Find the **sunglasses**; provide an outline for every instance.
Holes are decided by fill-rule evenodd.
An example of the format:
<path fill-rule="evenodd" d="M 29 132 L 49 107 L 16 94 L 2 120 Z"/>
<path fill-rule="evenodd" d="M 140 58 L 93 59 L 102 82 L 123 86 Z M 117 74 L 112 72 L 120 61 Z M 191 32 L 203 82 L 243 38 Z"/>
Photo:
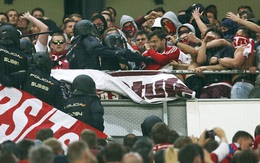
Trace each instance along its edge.
<path fill-rule="evenodd" d="M 51 43 L 56 45 L 58 44 L 62 44 L 66 43 L 62 40 L 58 40 L 54 41 L 51 41 Z"/>

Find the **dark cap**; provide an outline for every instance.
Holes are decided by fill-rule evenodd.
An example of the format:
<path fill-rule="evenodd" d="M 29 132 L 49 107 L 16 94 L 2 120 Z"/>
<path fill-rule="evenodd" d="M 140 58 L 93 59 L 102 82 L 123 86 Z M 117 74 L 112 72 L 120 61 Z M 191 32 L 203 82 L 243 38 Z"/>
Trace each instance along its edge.
<path fill-rule="evenodd" d="M 186 14 L 190 14 L 190 16 L 194 9 L 195 10 L 197 8 L 199 8 L 199 12 L 202 13 L 200 12 L 204 12 L 205 15 L 205 8 L 202 4 L 198 3 L 196 3 L 191 6 L 186 10 Z"/>
<path fill-rule="evenodd" d="M 143 136 L 151 137 L 151 130 L 154 125 L 159 122 L 163 122 L 162 119 L 157 116 L 153 115 L 146 117 L 141 125 L 142 132 Z"/>

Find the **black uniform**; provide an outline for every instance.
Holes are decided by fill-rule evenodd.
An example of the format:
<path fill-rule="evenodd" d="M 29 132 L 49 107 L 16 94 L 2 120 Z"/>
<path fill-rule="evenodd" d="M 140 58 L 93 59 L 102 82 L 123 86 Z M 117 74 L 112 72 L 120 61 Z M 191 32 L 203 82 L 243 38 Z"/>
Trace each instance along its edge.
<path fill-rule="evenodd" d="M 26 56 L 20 51 L 16 45 L 4 45 L 6 46 L 0 45 L 0 83 L 5 82 L 7 81 L 2 81 L 7 79 L 6 76 L 12 73 L 22 70 L 26 70 L 28 66 L 28 61 Z"/>
<path fill-rule="evenodd" d="M 104 129 L 104 124 L 103 126 L 104 121 L 103 117 L 104 113 L 104 109 L 102 105 L 98 96 L 85 93 L 79 94 L 72 93 L 72 97 L 70 97 L 65 103 L 64 112 L 81 121 L 101 131 L 105 130 Z"/>
<path fill-rule="evenodd" d="M 51 77 L 49 73 L 41 69 L 41 67 L 35 65 L 31 65 L 28 69 L 27 71 L 22 71 L 15 73 L 11 74 L 10 77 L 12 82 L 8 84 L 7 82 L 6 85 L 10 85 L 11 84 L 16 87 L 21 89 L 33 95 L 43 101 L 53 106 L 58 109 L 62 109 L 63 107 L 64 101 L 61 89 L 59 83 L 55 78 Z"/>
<path fill-rule="evenodd" d="M 148 63 L 151 59 L 143 56 L 136 52 L 132 52 L 131 50 L 127 49 L 117 49 L 109 48 L 104 46 L 100 43 L 99 39 L 94 36 L 90 35 L 82 35 L 80 36 L 76 36 L 74 40 L 73 38 L 71 49 L 68 51 L 67 56 L 67 60 L 69 61 L 70 65 L 70 69 L 95 69 L 100 70 L 101 68 L 99 58 L 99 56 L 104 57 L 113 57 L 124 58 L 128 61 L 137 62 L 148 61 Z"/>

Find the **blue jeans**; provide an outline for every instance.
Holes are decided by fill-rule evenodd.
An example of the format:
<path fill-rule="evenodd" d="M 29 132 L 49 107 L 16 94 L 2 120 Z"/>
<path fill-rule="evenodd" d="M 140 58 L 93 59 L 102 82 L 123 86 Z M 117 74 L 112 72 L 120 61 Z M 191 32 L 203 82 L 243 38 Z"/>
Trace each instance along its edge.
<path fill-rule="evenodd" d="M 251 92 L 254 87 L 251 83 L 245 82 L 237 82 L 232 86 L 231 91 L 231 99 L 248 99 L 249 97 L 250 92 Z"/>

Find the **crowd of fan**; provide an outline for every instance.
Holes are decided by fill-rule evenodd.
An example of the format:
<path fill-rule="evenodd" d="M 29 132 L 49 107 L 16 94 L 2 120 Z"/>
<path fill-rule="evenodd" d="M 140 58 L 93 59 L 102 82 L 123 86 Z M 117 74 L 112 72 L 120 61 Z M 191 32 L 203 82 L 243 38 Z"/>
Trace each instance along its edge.
<path fill-rule="evenodd" d="M 205 7 L 202 4 L 196 3 L 184 10 L 180 10 L 177 14 L 171 10 L 167 12 L 161 7 L 156 8 L 149 11 L 145 14 L 135 19 L 128 15 L 122 15 L 120 19 L 120 27 L 116 26 L 116 19 L 117 15 L 116 10 L 112 7 L 107 7 L 100 12 L 94 12 L 90 21 L 85 21 L 81 15 L 76 13 L 64 16 L 62 24 L 58 27 L 55 22 L 45 16 L 44 10 L 40 8 L 33 9 L 32 12 L 20 13 L 13 9 L 9 10 L 5 13 L 0 13 L 1 22 L 7 22 L 16 27 L 22 33 L 21 48 L 26 52 L 29 59 L 33 52 L 45 51 L 49 53 L 51 58 L 54 62 L 54 69 L 92 69 L 116 71 L 119 70 L 154 70 L 165 69 L 192 70 L 193 74 L 180 75 L 178 76 L 191 90 L 196 91 L 196 98 L 255 98 L 259 96 L 257 89 L 253 86 L 258 86 L 255 73 L 258 68 L 257 48 L 259 43 L 259 20 L 255 17 L 251 7 L 244 5 L 238 7 L 237 15 L 231 12 L 227 12 L 226 17 L 221 20 L 218 19 L 218 13 L 216 5 L 209 5 Z M 114 54 L 110 51 L 102 50 L 92 47 L 97 46 L 92 43 L 83 42 L 83 37 L 78 37 L 86 34 L 96 36 L 102 44 L 107 47 L 112 48 L 130 49 L 132 51 L 118 51 Z M 233 70 L 231 69 L 248 70 L 252 73 L 240 74 L 202 74 L 206 70 Z M 82 49 L 78 43 L 80 41 L 84 44 L 90 44 Z M 88 53 L 85 58 L 80 53 Z M 35 44 L 29 45 L 28 41 Z"/>
<path fill-rule="evenodd" d="M 112 141 L 108 141 L 102 138 L 98 138 L 94 131 L 87 129 L 83 130 L 78 141 L 74 141 L 69 143 L 66 149 L 59 140 L 53 137 L 53 131 L 50 129 L 42 129 L 38 131 L 34 140 L 28 139 L 22 139 L 16 143 L 12 141 L 8 140 L 0 144 L 0 163 L 7 163 L 69 163 L 133 163 L 183 163 L 256 163 L 260 161 L 260 125 L 256 126 L 254 137 L 245 131 L 237 131 L 234 135 L 231 142 L 228 143 L 224 130 L 218 127 L 216 127 L 211 130 L 205 130 L 198 138 L 191 135 L 191 137 L 180 135 L 176 131 L 172 130 L 157 116 L 152 115 L 145 118 L 141 126 L 143 136 L 138 137 L 134 134 L 128 134 L 124 136 L 123 143 Z"/>
<path fill-rule="evenodd" d="M 120 22 L 120 27 L 116 27 L 116 10 L 110 6 L 100 12 L 94 13 L 91 20 L 84 20 L 81 15 L 75 13 L 63 18 L 63 24 L 59 27 L 50 19 L 44 16 L 44 9 L 36 8 L 29 12 L 19 14 L 14 8 L 4 13 L 0 13 L 1 24 L 0 29 L 0 59 L 0 83 L 6 86 L 14 86 L 30 93 L 45 102 L 61 110 L 65 108 L 59 82 L 50 76 L 51 69 L 80 69 L 117 70 L 154 70 L 170 68 L 192 70 L 194 74 L 178 76 L 189 88 L 195 91 L 198 98 L 243 98 L 256 97 L 251 94 L 258 93 L 255 72 L 258 68 L 257 48 L 259 39 L 260 27 L 250 6 L 239 6 L 237 15 L 228 11 L 225 19 L 218 21 L 217 16 L 217 9 L 215 5 L 205 7 L 201 4 L 195 4 L 176 14 L 171 11 L 167 12 L 161 7 L 149 11 L 145 15 L 135 19 L 128 15 L 122 15 Z M 179 162 L 183 163 L 198 162 L 259 162 L 259 150 L 257 146 L 259 129 L 257 126 L 255 138 L 245 131 L 239 131 L 235 133 L 232 142 L 228 144 L 224 131 L 217 127 L 210 131 L 204 131 L 199 138 L 192 138 L 185 136 L 180 136 L 161 121 L 152 127 L 148 117 L 141 126 L 145 139 L 138 140 L 134 134 L 130 134 L 125 137 L 123 145 L 116 143 L 108 143 L 101 139 L 99 146 L 95 133 L 90 130 L 83 131 L 79 142 L 70 143 L 65 157 L 60 141 L 54 138 L 46 139 L 36 137 L 37 141 L 25 140 L 15 143 L 11 141 L 6 141 L 1 144 L 0 162 L 25 162 L 29 159 L 30 163 L 53 162 L 60 161 L 73 163 L 80 162 L 130 162 L 146 163 L 157 162 Z M 85 80 L 92 83 L 92 88 L 82 88 L 80 82 L 76 84 L 79 88 L 74 88 L 74 95 L 86 95 L 91 96 L 101 108 L 99 114 L 103 116 L 103 109 L 95 93 L 95 83 L 87 76 L 81 76 L 81 81 Z M 229 70 L 231 69 L 250 70 L 251 74 L 203 74 L 203 70 Z M 18 51 L 22 50 L 26 57 L 26 64 L 22 55 Z M 72 103 L 80 99 L 72 96 Z M 103 131 L 103 117 L 101 126 L 99 130 Z M 254 141 L 254 151 L 250 149 Z M 220 142 L 215 141 L 215 137 L 219 138 Z M 16 35 L 16 27 L 20 33 Z M 146 120 L 150 126 L 145 125 Z"/>

